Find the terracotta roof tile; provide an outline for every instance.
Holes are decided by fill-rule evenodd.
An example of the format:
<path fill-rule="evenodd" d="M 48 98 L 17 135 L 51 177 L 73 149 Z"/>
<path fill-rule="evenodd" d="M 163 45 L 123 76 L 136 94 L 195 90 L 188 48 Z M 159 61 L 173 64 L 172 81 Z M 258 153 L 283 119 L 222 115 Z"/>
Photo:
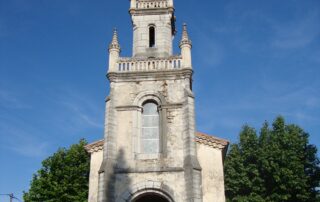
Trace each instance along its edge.
<path fill-rule="evenodd" d="M 223 149 L 229 145 L 229 142 L 226 140 L 209 135 L 204 133 L 198 132 L 196 132 L 196 134 L 195 141 L 202 144 L 216 148 Z"/>
<path fill-rule="evenodd" d="M 104 146 L 104 139 L 97 141 L 86 145 L 85 148 L 88 153 L 92 153 L 100 151 L 102 151 Z"/>

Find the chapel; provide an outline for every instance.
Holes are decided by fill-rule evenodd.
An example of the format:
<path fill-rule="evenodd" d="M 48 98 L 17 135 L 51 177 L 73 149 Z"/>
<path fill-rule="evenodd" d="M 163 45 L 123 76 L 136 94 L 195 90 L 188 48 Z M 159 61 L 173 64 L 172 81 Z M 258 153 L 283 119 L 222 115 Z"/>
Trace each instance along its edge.
<path fill-rule="evenodd" d="M 225 202 L 223 163 L 228 147 L 228 141 L 207 134 L 196 132 L 194 96 L 192 88 L 192 76 L 194 71 L 191 54 L 192 44 L 187 31 L 187 25 L 183 25 L 182 34 L 179 46 L 181 51 L 178 55 L 173 54 L 173 38 L 176 32 L 173 0 L 131 0 L 129 12 L 131 16 L 133 32 L 132 57 L 121 57 L 117 31 L 114 30 L 113 37 L 109 47 L 109 60 L 107 76 L 110 83 L 110 91 L 106 101 L 104 139 L 87 145 L 86 149 L 91 155 L 89 190 L 88 202 Z"/>

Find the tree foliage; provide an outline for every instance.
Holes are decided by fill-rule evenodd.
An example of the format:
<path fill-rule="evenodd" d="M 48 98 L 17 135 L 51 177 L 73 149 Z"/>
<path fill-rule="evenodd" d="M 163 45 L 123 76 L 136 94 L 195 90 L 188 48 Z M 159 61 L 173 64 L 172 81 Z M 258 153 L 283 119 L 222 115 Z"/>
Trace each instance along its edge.
<path fill-rule="evenodd" d="M 69 149 L 62 148 L 42 162 L 42 167 L 33 177 L 29 191 L 24 193 L 23 197 L 25 202 L 52 202 L 73 201 L 82 202 L 87 201 L 88 191 L 89 167 L 89 156 L 83 147 L 87 144 L 85 140 L 80 140 L 78 144 L 71 145 Z"/>
<path fill-rule="evenodd" d="M 317 148 L 313 145 L 309 144 L 309 135 L 302 130 L 299 126 L 291 124 L 286 125 L 283 117 L 277 117 L 270 128 L 267 122 L 262 126 L 259 136 L 253 127 L 244 126 L 240 134 L 240 140 L 238 144 L 233 144 L 227 156 L 225 163 L 225 173 L 226 193 L 228 201 L 245 202 L 317 202 L 317 198 L 320 179 L 320 173 L 319 160 L 317 156 Z"/>

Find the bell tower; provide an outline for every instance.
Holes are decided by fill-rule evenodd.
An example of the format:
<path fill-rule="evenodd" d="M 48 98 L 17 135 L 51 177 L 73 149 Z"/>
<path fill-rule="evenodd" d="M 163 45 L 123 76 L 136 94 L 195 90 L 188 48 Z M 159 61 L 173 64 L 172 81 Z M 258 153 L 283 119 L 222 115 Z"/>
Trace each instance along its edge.
<path fill-rule="evenodd" d="M 109 46 L 109 63 L 107 76 L 110 82 L 110 93 L 106 101 L 105 132 L 103 158 L 98 177 L 98 187 L 97 202 L 122 202 L 129 201 L 140 202 L 149 200 L 171 202 L 203 202 L 201 168 L 198 159 L 195 138 L 194 96 L 192 90 L 192 80 L 191 41 L 188 36 L 186 24 L 183 25 L 180 44 L 181 54 L 173 55 L 173 38 L 176 33 L 173 0 L 131 0 L 129 12 L 131 16 L 133 31 L 133 38 L 132 57 L 120 57 L 121 50 L 118 38 L 118 31 L 114 30 L 112 40 Z"/>
<path fill-rule="evenodd" d="M 172 55 L 172 41 L 175 34 L 175 20 L 173 2 L 172 0 L 131 0 L 130 12 L 132 21 L 133 29 L 133 57 L 167 57 Z"/>

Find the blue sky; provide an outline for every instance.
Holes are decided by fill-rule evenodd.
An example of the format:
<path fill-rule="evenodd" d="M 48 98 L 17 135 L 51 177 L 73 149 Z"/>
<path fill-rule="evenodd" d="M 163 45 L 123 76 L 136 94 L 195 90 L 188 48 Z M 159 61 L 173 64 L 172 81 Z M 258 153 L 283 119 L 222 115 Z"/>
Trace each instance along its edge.
<path fill-rule="evenodd" d="M 130 19 L 128 13 L 129 1 L 92 0 L 84 0 L 0 0 L 0 166 L 0 193 L 14 193 L 21 199 L 23 190 L 27 190 L 33 173 L 41 167 L 41 161 L 58 149 L 76 142 L 81 138 L 86 138 L 89 142 L 103 138 L 104 100 L 108 93 L 108 82 L 105 76 L 107 68 L 107 46 L 111 39 L 113 27 L 118 27 L 123 56 L 131 56 L 132 33 Z M 320 0 L 270 0 L 266 1 L 248 0 L 175 0 L 178 32 L 174 42 L 175 52 L 179 53 L 178 44 L 181 34 L 182 23 L 186 21 L 193 44 L 194 88 L 196 100 L 197 129 L 235 142 L 242 125 L 246 123 L 258 129 L 266 119 L 270 122 L 278 115 L 283 115 L 289 123 L 296 123 L 310 133 L 310 142 L 320 147 Z M 0 195 L 0 201 L 9 200 Z"/>

